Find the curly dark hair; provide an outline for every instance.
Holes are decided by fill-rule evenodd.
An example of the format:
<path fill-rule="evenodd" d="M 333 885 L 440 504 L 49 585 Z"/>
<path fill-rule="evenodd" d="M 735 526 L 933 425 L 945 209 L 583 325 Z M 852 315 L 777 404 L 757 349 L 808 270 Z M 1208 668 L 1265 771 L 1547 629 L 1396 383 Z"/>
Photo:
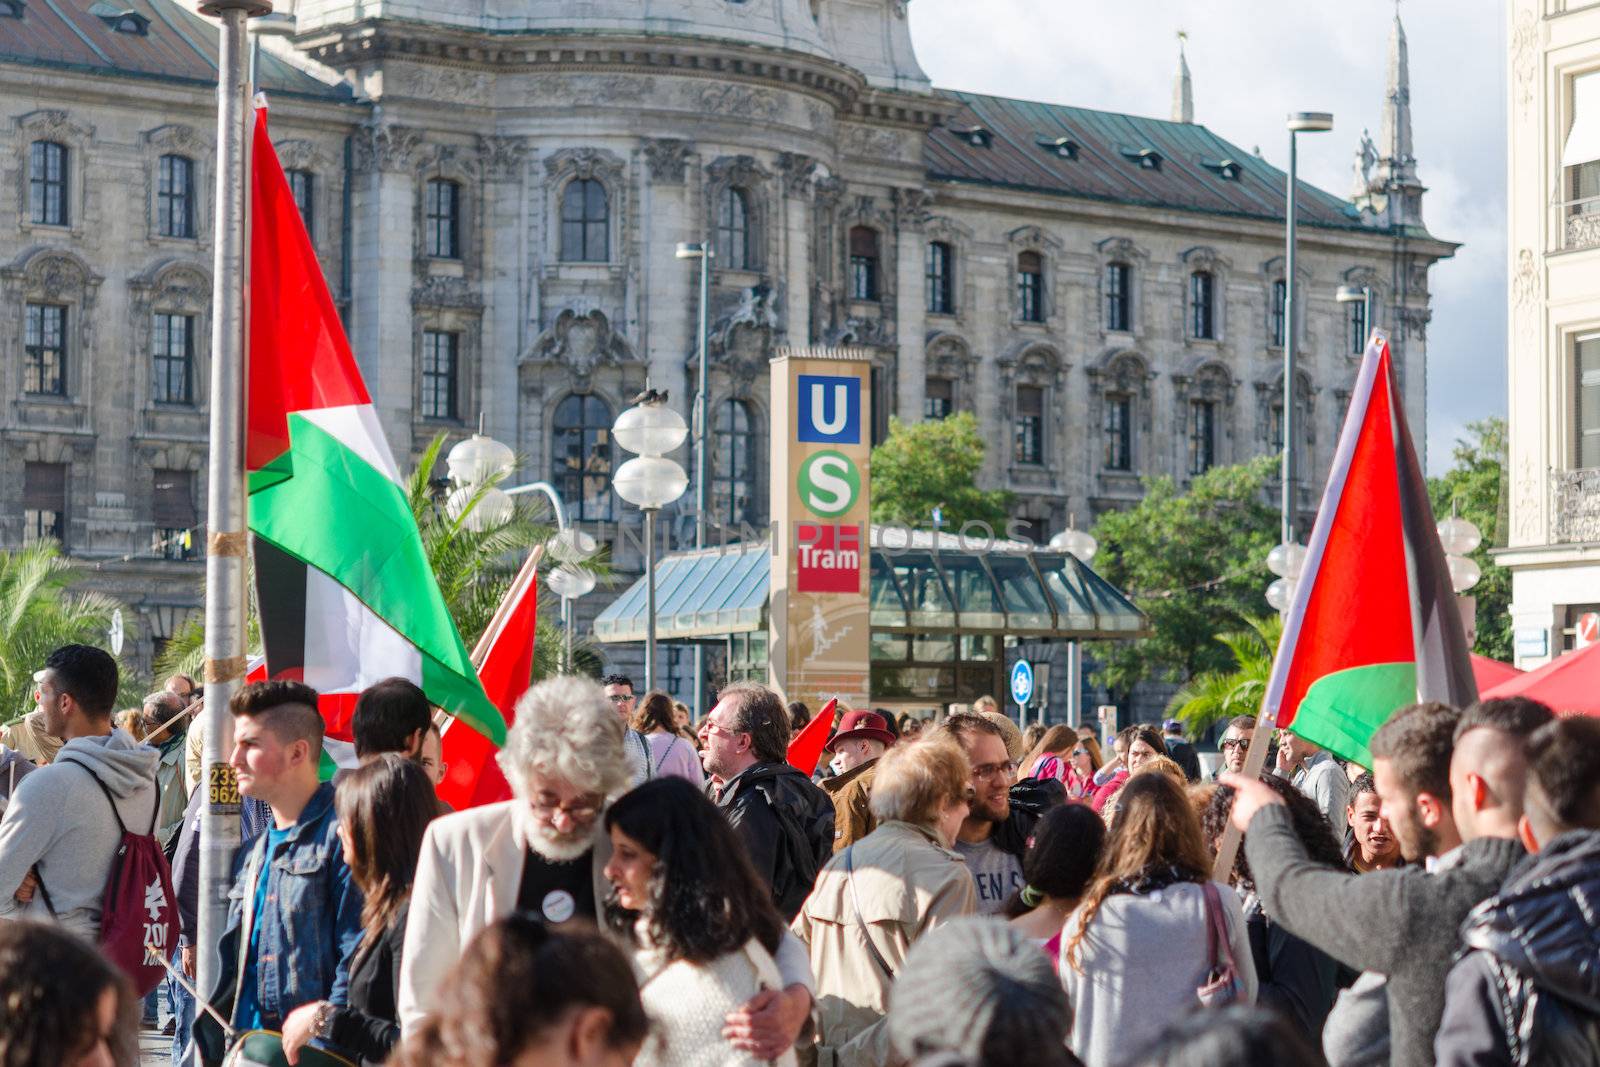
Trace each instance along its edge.
<path fill-rule="evenodd" d="M 99 1001 L 108 990 L 115 991 L 118 1004 L 117 1018 L 107 1039 L 113 1061 L 120 1067 L 132 1067 L 138 1060 L 136 1008 L 139 1002 L 123 976 L 88 942 L 52 924 L 21 920 L 0 922 L 0 1067 L 32 1067 L 79 1062 L 102 1038 L 98 1022 Z"/>
<path fill-rule="evenodd" d="M 1022 861 L 1023 876 L 1027 888 L 1045 896 L 1063 900 L 1074 900 L 1082 896 L 1096 869 L 1107 833 L 1103 819 L 1085 804 L 1065 804 L 1049 810 L 1035 825 Z M 1016 917 L 1032 910 L 1039 903 L 1027 904 L 1021 891 L 1006 901 L 1003 910 L 1007 917 Z"/>
<path fill-rule="evenodd" d="M 618 830 L 656 858 L 645 915 L 650 939 L 672 959 L 704 964 L 741 948 L 753 936 L 770 952 L 776 952 L 786 929 L 768 887 L 757 874 L 745 848 L 722 813 L 702 792 L 683 779 L 670 776 L 651 780 L 624 795 L 605 812 L 606 830 Z M 621 909 L 613 896 L 607 903 L 607 919 L 619 931 L 631 932 L 638 914 Z"/>
<path fill-rule="evenodd" d="M 1313 861 L 1338 869 L 1347 869 L 1342 848 L 1318 805 L 1288 781 L 1274 774 L 1264 773 L 1261 778 L 1288 806 L 1294 831 Z M 1208 848 L 1214 853 L 1228 825 L 1236 793 L 1231 786 L 1217 786 L 1201 814 L 1202 831 Z M 1238 851 L 1230 879 L 1231 883 L 1251 889 L 1256 887 L 1242 846 Z"/>

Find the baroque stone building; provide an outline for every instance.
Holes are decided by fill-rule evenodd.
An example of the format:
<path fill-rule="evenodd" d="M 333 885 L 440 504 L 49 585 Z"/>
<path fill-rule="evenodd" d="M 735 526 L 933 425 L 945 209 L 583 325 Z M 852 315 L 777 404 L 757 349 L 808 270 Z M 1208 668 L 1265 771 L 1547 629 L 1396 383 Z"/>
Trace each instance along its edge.
<path fill-rule="evenodd" d="M 1145 476 L 1193 474 L 1280 448 L 1283 332 L 1297 330 L 1303 507 L 1314 508 L 1366 332 L 1359 305 L 1334 302 L 1342 283 L 1371 289 L 1374 321 L 1390 330 L 1413 426 L 1423 433 L 1429 266 L 1455 249 L 1425 230 L 1411 142 L 1404 34 L 1395 22 L 1380 140 L 1362 137 L 1351 200 L 1303 187 L 1297 323 L 1282 322 L 1284 174 L 1194 120 L 1186 66 L 1180 67 L 1168 120 L 934 89 L 916 61 L 904 0 L 279 0 L 294 35 L 266 40 L 259 59 L 274 129 L 393 446 L 416 455 L 438 431 L 466 435 L 478 424 L 519 451 L 522 479 L 556 481 L 574 514 L 612 544 L 619 570 L 638 569 L 636 515 L 609 491 L 611 422 L 648 380 L 687 413 L 694 390 L 698 265 L 674 257 L 679 241 L 711 242 L 709 373 L 713 520 L 735 537 L 766 522 L 767 361 L 776 344 L 851 343 L 875 353 L 874 427 L 973 410 L 989 445 L 984 481 L 1016 492 L 1016 516 L 1037 538 L 1138 499 Z M 0 0 L 0 359 L 6 367 L 0 536 L 9 545 L 58 527 L 73 554 L 101 561 L 118 591 L 148 614 L 196 602 L 197 570 L 150 555 L 179 517 L 194 522 L 204 450 L 214 31 L 170 0 Z"/>

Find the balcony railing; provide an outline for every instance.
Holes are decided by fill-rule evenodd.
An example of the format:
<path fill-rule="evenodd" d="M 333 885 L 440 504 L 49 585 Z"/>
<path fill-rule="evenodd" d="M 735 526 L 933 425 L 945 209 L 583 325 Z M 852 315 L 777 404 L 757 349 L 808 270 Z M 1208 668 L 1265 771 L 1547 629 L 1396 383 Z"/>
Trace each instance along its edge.
<path fill-rule="evenodd" d="M 1566 202 L 1559 205 L 1563 221 L 1562 250 L 1575 250 L 1600 246 L 1600 195 Z"/>
<path fill-rule="evenodd" d="M 1585 543 L 1600 542 L 1600 467 L 1552 472 L 1553 505 L 1552 541 L 1560 543 Z"/>

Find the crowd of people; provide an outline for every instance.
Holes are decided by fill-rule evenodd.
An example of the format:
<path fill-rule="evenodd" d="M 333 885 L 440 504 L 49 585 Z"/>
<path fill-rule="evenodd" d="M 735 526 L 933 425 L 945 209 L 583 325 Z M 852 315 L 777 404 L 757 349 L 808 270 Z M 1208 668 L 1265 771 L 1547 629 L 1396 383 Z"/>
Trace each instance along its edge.
<path fill-rule="evenodd" d="M 1090 727 L 1055 726 L 1026 735 L 991 704 L 925 721 L 841 708 L 818 773 L 789 765 L 788 745 L 812 713 L 755 682 L 726 685 L 704 717 L 619 675 L 545 679 L 522 696 L 499 759 L 514 799 L 453 813 L 441 801 L 437 712 L 412 682 L 386 678 L 359 696 L 352 719 L 357 762 L 326 780 L 320 694 L 292 680 L 247 684 L 229 702 L 242 834 L 216 981 L 194 996 L 201 776 L 187 767 L 201 695 L 180 675 L 130 713 L 116 713 L 116 661 L 98 648 L 65 646 L 37 674 L 37 708 L 0 738 L 0 1067 L 103 1067 L 136 1063 L 136 1028 L 170 1020 L 173 1063 L 219 1065 L 241 1034 L 274 1032 L 287 1062 L 453 1067 L 905 1066 L 1178 1067 L 1203 1064 L 1466 1065 L 1600 1064 L 1600 720 L 1560 717 L 1526 699 L 1400 709 L 1371 739 L 1372 768 L 1351 766 L 1287 731 L 1269 734 L 1249 717 L 1228 722 L 1212 776 L 1178 723 L 1131 726 L 1104 740 Z M 117 867 L 133 839 L 150 837 L 169 855 L 180 934 L 160 997 L 110 961 Z M 1231 870 L 1217 878 L 1217 854 L 1233 831 L 1244 837 Z M 1265 775 L 1243 776 L 1254 744 L 1274 746 Z"/>

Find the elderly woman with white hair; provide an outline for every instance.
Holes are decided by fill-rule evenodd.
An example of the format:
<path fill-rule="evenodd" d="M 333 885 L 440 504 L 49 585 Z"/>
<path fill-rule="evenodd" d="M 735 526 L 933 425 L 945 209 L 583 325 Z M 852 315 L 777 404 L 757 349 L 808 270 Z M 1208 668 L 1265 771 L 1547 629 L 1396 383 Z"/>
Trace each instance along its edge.
<path fill-rule="evenodd" d="M 437 1002 L 438 985 L 476 933 L 512 912 L 530 913 L 555 929 L 573 922 L 596 926 L 609 890 L 603 871 L 612 851 L 602 816 L 610 801 L 628 789 L 630 780 L 623 744 L 623 723 L 600 686 L 589 678 L 566 676 L 540 682 L 524 693 L 498 759 L 515 796 L 509 801 L 474 808 L 434 820 L 424 838 L 408 914 L 397 1002 L 403 1031 L 412 1034 Z M 803 947 L 791 937 L 776 955 L 785 988 L 766 992 L 728 1017 L 737 1045 L 770 1060 L 792 1045 L 809 1016 L 812 1002 L 810 969 Z"/>

